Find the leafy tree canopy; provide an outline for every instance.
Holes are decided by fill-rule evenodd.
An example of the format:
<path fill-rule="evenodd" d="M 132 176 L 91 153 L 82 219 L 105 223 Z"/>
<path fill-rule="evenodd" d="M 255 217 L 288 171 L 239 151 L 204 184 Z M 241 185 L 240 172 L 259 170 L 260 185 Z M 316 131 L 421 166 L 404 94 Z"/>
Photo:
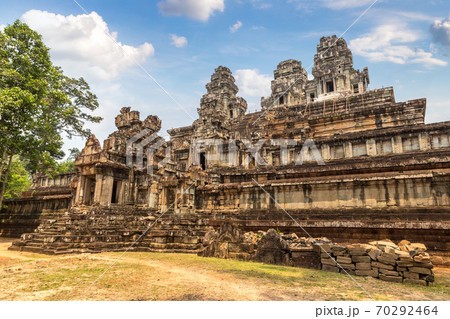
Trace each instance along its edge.
<path fill-rule="evenodd" d="M 27 162 L 27 168 L 34 172 L 38 171 L 44 172 L 56 166 L 56 160 L 64 158 L 62 150 L 64 134 L 69 137 L 80 136 L 87 138 L 90 134 L 90 130 L 84 127 L 86 122 L 99 123 L 102 118 L 89 114 L 98 108 L 97 98 L 90 90 L 89 86 L 83 78 L 76 79 L 66 76 L 60 68 L 53 65 L 50 58 L 49 49 L 43 42 L 41 35 L 31 29 L 25 24 L 17 20 L 14 24 L 7 26 L 0 34 L 0 157 L 1 161 L 0 176 L 0 184 L 6 185 L 13 158 L 16 154 Z M 0 195 L 0 206 L 5 190 L 5 185 Z"/>

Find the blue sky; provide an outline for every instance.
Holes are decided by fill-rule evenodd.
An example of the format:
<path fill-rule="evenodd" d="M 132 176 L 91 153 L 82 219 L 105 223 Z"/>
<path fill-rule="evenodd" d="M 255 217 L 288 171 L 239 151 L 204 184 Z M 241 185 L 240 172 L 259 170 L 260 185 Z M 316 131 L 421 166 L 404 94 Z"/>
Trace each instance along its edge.
<path fill-rule="evenodd" d="M 85 77 L 98 97 L 101 106 L 97 112 L 105 118 L 101 124 L 91 126 L 92 130 L 101 141 L 115 129 L 114 119 L 123 105 L 141 111 L 141 118 L 151 114 L 158 115 L 163 122 L 162 135 L 167 129 L 191 124 L 196 117 L 200 99 L 206 91 L 205 86 L 217 66 L 224 65 L 230 68 L 237 79 L 240 93 L 249 103 L 249 111 L 258 110 L 260 97 L 269 95 L 273 71 L 280 61 L 291 58 L 300 60 L 309 73 L 320 37 L 324 35 L 341 35 L 375 0 L 158 0 L 154 1 L 76 0 L 87 10 L 87 14 L 72 0 L 8 1 L 0 0 L 0 27 L 20 19 L 42 34 L 51 51 L 53 61 L 73 77 Z M 353 51 L 355 69 L 369 68 L 372 89 L 389 86 L 394 86 L 397 101 L 426 97 L 428 101 L 427 122 L 450 120 L 450 1 L 379 0 L 343 36 Z M 83 140 L 67 141 L 66 148 L 83 147 Z M 164 88 L 166 93 L 147 75 L 149 74 Z"/>

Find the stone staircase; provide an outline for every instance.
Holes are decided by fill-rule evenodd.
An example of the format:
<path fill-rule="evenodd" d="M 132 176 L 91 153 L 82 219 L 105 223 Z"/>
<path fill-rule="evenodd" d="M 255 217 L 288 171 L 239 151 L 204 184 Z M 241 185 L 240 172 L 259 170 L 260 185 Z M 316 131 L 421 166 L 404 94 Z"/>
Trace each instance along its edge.
<path fill-rule="evenodd" d="M 19 240 L 15 241 L 9 249 L 23 251 L 51 254 L 86 253 L 96 253 L 108 251 L 123 251 L 128 248 L 145 232 L 147 233 L 129 250 L 137 251 L 192 253 L 198 253 L 203 247 L 202 242 L 204 236 L 209 229 L 209 220 L 200 218 L 199 214 L 177 215 L 172 212 L 168 212 L 161 217 L 159 212 L 150 209 L 131 207 L 118 207 L 109 208 L 103 207 L 94 207 L 72 208 L 55 219 L 44 219 L 34 232 L 23 234 Z"/>

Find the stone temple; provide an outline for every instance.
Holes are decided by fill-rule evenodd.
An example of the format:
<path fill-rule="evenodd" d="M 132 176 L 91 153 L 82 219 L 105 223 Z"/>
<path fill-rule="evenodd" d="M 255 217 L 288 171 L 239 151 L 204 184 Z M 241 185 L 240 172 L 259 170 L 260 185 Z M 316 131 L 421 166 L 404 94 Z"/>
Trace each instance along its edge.
<path fill-rule="evenodd" d="M 426 98 L 397 103 L 392 87 L 369 90 L 369 69 L 356 70 L 353 65 L 352 54 L 345 41 L 334 36 L 321 38 L 314 58 L 313 79 L 309 80 L 301 62 L 293 59 L 279 63 L 274 72 L 270 96 L 261 99 L 261 112 L 247 113 L 247 102 L 237 94 L 239 90 L 229 68 L 221 66 L 215 69 L 198 109 L 198 119 L 188 126 L 169 130 L 170 140 L 166 141 L 158 136 L 162 121 L 153 114 L 141 120 L 140 113 L 125 106 L 115 120 L 117 129 L 102 144 L 93 134 L 76 160 L 76 171 L 52 179 L 44 175 L 35 175 L 32 188 L 19 199 L 9 200 L 1 215 L 0 231 L 3 236 L 20 237 L 11 249 L 49 253 L 92 252 L 122 250 L 139 238 L 133 249 L 145 251 L 176 252 L 199 252 L 203 247 L 204 236 L 211 227 L 217 229 L 226 221 L 231 221 L 245 232 L 275 228 L 305 236 L 300 226 L 314 237 L 325 236 L 336 242 L 351 243 L 388 238 L 395 240 L 406 239 L 425 243 L 430 250 L 447 254 L 449 250 L 450 190 L 450 122 L 425 124 Z"/>

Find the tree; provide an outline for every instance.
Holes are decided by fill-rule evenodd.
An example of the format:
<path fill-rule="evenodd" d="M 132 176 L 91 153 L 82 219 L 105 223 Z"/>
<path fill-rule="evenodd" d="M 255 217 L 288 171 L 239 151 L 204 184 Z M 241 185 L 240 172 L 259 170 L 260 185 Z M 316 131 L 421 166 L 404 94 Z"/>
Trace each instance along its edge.
<path fill-rule="evenodd" d="M 90 131 L 84 127 L 86 122 L 99 123 L 103 118 L 94 116 L 87 113 L 98 108 L 97 98 L 90 90 L 89 86 L 83 78 L 77 79 L 67 77 L 59 67 L 53 65 L 50 58 L 49 48 L 45 46 L 40 35 L 18 20 L 14 24 L 6 27 L 0 34 L 0 155 L 1 159 L 0 170 L 0 208 L 2 203 L 10 174 L 14 156 L 18 156 L 27 161 L 29 168 L 32 172 L 38 171 L 45 172 L 50 168 L 56 166 L 56 160 L 63 158 L 64 154 L 62 150 L 64 133 L 70 138 L 74 136 L 89 137 Z"/>
<path fill-rule="evenodd" d="M 31 175 L 25 168 L 23 161 L 16 155 L 13 159 L 10 171 L 10 175 L 8 183 L 7 183 L 4 197 L 5 199 L 16 198 L 21 197 L 23 192 L 28 190 L 32 183 Z"/>

